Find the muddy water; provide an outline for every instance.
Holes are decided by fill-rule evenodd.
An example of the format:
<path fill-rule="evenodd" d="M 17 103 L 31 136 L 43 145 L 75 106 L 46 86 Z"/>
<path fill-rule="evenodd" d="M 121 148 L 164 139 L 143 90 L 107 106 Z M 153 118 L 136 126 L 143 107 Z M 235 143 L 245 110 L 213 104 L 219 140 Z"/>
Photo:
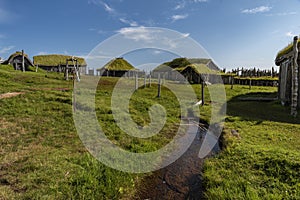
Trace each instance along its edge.
<path fill-rule="evenodd" d="M 139 186 L 137 196 L 136 194 L 136 199 L 160 200 L 169 199 L 174 199 L 178 200 L 183 199 L 202 199 L 203 193 L 201 174 L 202 169 L 204 160 L 199 158 L 198 156 L 201 145 L 205 132 L 203 128 L 198 128 L 198 133 L 195 139 L 187 151 L 176 161 L 170 165 L 164 168 L 153 173 L 149 176 L 145 178 L 143 183 Z"/>

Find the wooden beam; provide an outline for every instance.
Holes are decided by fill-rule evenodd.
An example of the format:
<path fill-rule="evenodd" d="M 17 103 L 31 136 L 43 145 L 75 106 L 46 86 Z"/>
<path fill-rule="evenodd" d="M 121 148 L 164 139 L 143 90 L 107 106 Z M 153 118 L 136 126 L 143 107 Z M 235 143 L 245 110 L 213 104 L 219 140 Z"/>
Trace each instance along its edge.
<path fill-rule="evenodd" d="M 25 72 L 25 61 L 24 50 L 22 50 L 22 71 Z"/>
<path fill-rule="evenodd" d="M 138 73 L 135 73 L 135 90 L 138 90 Z"/>
<path fill-rule="evenodd" d="M 291 115 L 295 117 L 297 116 L 298 97 L 298 78 L 299 72 L 298 67 L 298 37 L 296 36 L 294 37 L 293 46 L 293 53 L 292 78 L 292 94 L 291 111 Z"/>
<path fill-rule="evenodd" d="M 202 104 L 203 107 L 204 103 L 204 98 L 205 100 L 204 93 L 204 89 L 205 87 L 204 80 L 202 80 L 201 86 L 201 90 Z"/>
<path fill-rule="evenodd" d="M 160 98 L 161 96 L 161 81 L 160 72 L 158 75 L 158 92 L 157 97 Z"/>

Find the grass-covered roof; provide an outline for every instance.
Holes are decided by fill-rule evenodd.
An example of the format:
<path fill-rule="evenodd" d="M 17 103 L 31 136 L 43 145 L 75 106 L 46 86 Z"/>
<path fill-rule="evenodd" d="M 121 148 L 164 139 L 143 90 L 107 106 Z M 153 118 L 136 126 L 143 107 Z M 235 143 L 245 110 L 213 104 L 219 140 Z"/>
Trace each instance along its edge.
<path fill-rule="evenodd" d="M 16 56 L 21 56 L 22 54 L 22 52 L 18 51 L 16 51 L 16 52 L 10 55 L 8 59 L 3 62 L 3 64 L 11 64 L 11 63 Z M 29 59 L 28 55 L 24 53 L 24 56 L 25 58 L 31 66 L 35 66 L 34 65 L 30 59 Z"/>
<path fill-rule="evenodd" d="M 11 57 L 9 58 L 14 57 L 20 55 L 22 55 L 22 52 L 21 51 L 17 51 L 9 56 Z M 25 52 L 24 55 L 25 57 L 29 57 L 28 56 Z"/>
<path fill-rule="evenodd" d="M 158 71 L 163 72 L 169 71 L 173 69 L 181 69 L 186 67 L 190 65 L 196 64 L 197 65 L 201 65 L 201 64 L 206 66 L 211 60 L 210 59 L 202 58 L 177 58 L 169 62 L 166 62 L 160 65 L 154 69 L 154 71 Z"/>
<path fill-rule="evenodd" d="M 72 58 L 72 56 L 66 55 L 61 55 L 54 54 L 50 55 L 41 55 L 35 56 L 33 57 L 34 63 L 35 65 L 50 66 L 54 66 L 65 65 L 66 63 L 66 59 L 68 59 Z M 78 60 L 78 64 L 81 66 L 85 66 L 86 64 L 85 59 L 83 58 L 77 57 L 73 57 Z M 70 60 L 69 63 L 69 64 L 73 64 Z"/>
<path fill-rule="evenodd" d="M 15 57 L 23 54 L 21 53 L 23 52 L 17 51 L 15 53 L 11 54 L 7 60 L 8 61 L 9 61 Z M 24 57 L 28 58 L 28 55 L 24 53 Z"/>
<path fill-rule="evenodd" d="M 111 71 L 124 71 L 135 70 L 137 69 L 126 60 L 123 58 L 116 58 L 110 61 L 103 67 L 97 70 L 101 70 L 103 69 Z"/>
<path fill-rule="evenodd" d="M 189 65 L 188 65 L 184 67 L 177 68 L 174 70 L 177 70 L 179 72 L 183 72 L 190 69 L 196 73 L 199 74 L 216 74 L 220 72 L 213 70 L 209 68 L 208 67 L 206 64 L 191 64 Z"/>
<path fill-rule="evenodd" d="M 276 58 L 276 62 L 278 65 L 278 63 L 284 55 L 288 54 L 289 53 L 293 50 L 293 42 L 291 43 L 287 46 L 278 52 Z M 298 48 L 300 45 L 300 39 L 298 39 Z"/>

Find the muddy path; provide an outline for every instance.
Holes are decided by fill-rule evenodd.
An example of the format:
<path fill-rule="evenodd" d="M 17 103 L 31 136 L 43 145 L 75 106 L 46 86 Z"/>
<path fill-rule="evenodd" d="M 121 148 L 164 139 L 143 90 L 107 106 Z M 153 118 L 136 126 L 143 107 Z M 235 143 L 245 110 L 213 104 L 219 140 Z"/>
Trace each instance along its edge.
<path fill-rule="evenodd" d="M 0 94 L 0 99 L 11 98 L 22 94 L 26 94 L 23 92 L 10 92 L 8 93 Z"/>
<path fill-rule="evenodd" d="M 202 141 L 204 137 L 206 132 L 205 128 L 201 127 L 197 129 L 198 133 L 196 137 L 191 145 L 185 153 L 176 161 L 170 165 L 153 173 L 149 176 L 144 178 L 138 189 L 138 193 L 136 195 L 136 199 L 158 200 L 171 199 L 181 200 L 180 199 L 198 200 L 203 198 L 203 191 L 201 174 L 204 160 L 199 158 L 198 156 Z"/>

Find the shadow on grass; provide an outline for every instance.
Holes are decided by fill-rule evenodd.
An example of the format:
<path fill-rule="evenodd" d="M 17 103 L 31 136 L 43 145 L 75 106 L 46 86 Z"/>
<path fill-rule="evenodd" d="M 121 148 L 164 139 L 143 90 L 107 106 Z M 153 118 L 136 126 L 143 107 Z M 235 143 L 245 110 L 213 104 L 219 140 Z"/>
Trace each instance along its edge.
<path fill-rule="evenodd" d="M 256 122 L 258 123 L 268 120 L 268 121 L 281 122 L 295 124 L 300 124 L 300 109 L 299 114 L 296 118 L 290 115 L 290 106 L 282 106 L 279 100 L 271 101 L 265 101 L 261 100 L 263 99 L 277 98 L 277 92 L 272 93 L 264 92 L 258 92 L 256 93 L 250 93 L 243 95 L 236 96 L 227 102 L 227 114 L 231 116 L 241 117 L 243 121 L 244 120 L 258 121 Z M 246 101 L 241 99 L 251 99 L 251 101 Z M 254 101 L 255 97 L 259 100 Z"/>

